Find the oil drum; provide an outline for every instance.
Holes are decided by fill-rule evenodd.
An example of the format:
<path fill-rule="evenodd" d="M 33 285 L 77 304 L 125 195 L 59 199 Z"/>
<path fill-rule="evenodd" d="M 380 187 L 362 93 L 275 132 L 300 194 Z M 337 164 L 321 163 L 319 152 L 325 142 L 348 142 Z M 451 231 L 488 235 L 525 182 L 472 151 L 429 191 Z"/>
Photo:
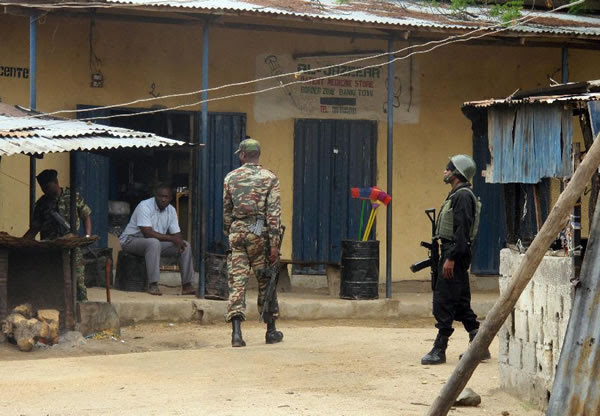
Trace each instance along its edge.
<path fill-rule="evenodd" d="M 371 241 L 341 240 L 341 247 L 342 251 L 341 258 L 341 275 L 340 298 L 362 300 L 378 298 L 379 280 L 379 241 Z"/>

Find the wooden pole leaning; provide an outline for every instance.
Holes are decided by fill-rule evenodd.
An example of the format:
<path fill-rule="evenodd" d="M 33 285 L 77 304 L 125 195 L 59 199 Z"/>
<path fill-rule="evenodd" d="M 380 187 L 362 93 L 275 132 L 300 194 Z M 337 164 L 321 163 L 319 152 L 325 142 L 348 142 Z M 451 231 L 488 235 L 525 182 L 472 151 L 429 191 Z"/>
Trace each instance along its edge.
<path fill-rule="evenodd" d="M 477 335 L 435 400 L 428 412 L 427 416 L 446 416 L 458 396 L 464 388 L 478 365 L 483 351 L 487 349 L 504 322 L 514 307 L 518 299 L 532 277 L 552 242 L 564 226 L 572 209 L 600 164 L 600 135 L 598 135 L 566 188 L 561 194 L 541 229 L 526 252 L 506 291 L 497 301 L 487 316 Z"/>

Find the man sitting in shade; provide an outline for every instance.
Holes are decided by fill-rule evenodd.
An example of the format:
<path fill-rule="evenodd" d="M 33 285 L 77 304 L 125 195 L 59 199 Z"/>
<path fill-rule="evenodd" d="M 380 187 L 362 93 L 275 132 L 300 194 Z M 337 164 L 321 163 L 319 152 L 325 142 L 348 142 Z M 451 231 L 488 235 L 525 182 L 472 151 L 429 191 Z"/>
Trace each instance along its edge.
<path fill-rule="evenodd" d="M 160 256 L 166 256 L 173 257 L 178 255 L 182 282 L 182 295 L 190 295 L 196 293 L 191 281 L 194 275 L 193 260 L 190 244 L 183 240 L 175 208 L 170 204 L 173 194 L 172 187 L 161 183 L 155 188 L 154 197 L 141 201 L 135 209 L 127 226 L 120 238 L 121 247 L 124 252 L 145 257 L 148 280 L 148 292 L 152 295 L 162 295 L 158 286 L 160 274 Z"/>

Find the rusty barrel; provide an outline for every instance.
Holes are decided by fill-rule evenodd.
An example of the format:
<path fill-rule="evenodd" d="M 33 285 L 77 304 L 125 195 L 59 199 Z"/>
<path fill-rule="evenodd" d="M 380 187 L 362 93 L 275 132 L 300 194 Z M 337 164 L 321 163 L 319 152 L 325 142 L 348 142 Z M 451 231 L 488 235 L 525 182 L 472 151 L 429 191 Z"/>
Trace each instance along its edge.
<path fill-rule="evenodd" d="M 228 285 L 227 256 L 225 255 L 213 253 L 207 253 L 205 258 L 206 262 L 206 275 L 205 298 L 209 299 L 224 300 L 228 300 L 229 292 Z"/>
<path fill-rule="evenodd" d="M 340 298 L 362 300 L 378 298 L 379 278 L 379 241 L 371 241 L 341 240 L 341 247 L 342 251 L 341 258 L 341 275 Z"/>

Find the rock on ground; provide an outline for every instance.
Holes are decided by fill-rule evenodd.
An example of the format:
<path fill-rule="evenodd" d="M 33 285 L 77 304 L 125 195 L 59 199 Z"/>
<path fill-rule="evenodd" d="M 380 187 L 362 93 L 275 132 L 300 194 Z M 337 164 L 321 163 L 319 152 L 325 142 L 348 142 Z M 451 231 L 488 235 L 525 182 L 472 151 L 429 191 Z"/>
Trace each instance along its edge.
<path fill-rule="evenodd" d="M 466 387 L 461 393 L 454 404 L 456 406 L 478 406 L 481 402 L 481 397 L 470 388 Z"/>

